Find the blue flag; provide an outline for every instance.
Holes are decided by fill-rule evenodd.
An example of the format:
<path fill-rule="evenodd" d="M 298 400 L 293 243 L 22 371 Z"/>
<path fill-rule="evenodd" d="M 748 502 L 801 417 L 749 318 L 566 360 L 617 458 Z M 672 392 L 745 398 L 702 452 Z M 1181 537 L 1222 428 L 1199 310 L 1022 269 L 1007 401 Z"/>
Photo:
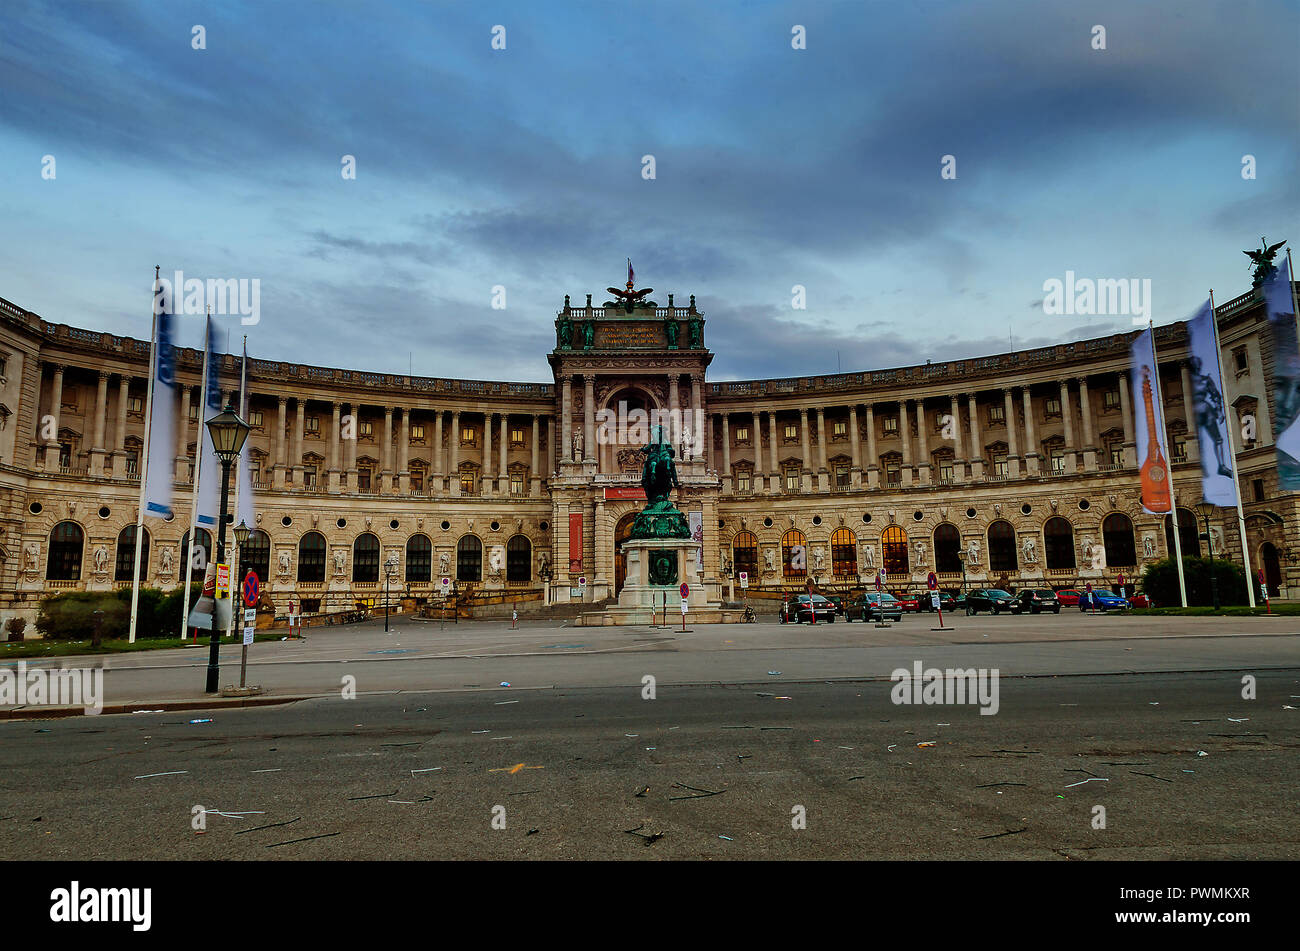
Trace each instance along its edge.
<path fill-rule="evenodd" d="M 205 392 L 200 417 L 199 438 L 203 447 L 200 457 L 198 476 L 199 480 L 196 521 L 199 526 L 215 533 L 217 528 L 221 475 L 221 468 L 206 428 L 206 421 L 222 412 L 220 378 L 221 353 L 217 350 L 216 337 L 216 328 L 212 318 L 208 316 L 206 326 L 205 359 Z"/>
<path fill-rule="evenodd" d="M 163 287 L 156 283 L 154 306 L 156 321 L 152 373 L 152 399 L 149 428 L 149 443 L 145 450 L 147 461 L 145 468 L 145 515 L 164 518 L 172 513 L 175 454 L 175 411 L 176 387 L 173 341 L 174 320 L 172 303 Z"/>
<path fill-rule="evenodd" d="M 1188 322 L 1190 379 L 1193 390 L 1193 404 L 1202 473 L 1202 495 L 1205 500 L 1221 506 L 1235 506 L 1234 459 L 1228 432 L 1228 421 L 1211 305 L 1208 300 Z"/>

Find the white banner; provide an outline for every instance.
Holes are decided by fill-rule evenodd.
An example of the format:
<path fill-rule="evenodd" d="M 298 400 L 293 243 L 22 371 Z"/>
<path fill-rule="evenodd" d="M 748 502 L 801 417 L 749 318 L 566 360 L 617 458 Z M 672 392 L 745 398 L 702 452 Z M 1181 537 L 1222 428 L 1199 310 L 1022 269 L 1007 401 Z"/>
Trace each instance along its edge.
<path fill-rule="evenodd" d="M 1189 374 L 1193 390 L 1193 404 L 1202 472 L 1202 498 L 1219 506 L 1236 506 L 1236 491 L 1233 476 L 1234 461 L 1227 431 L 1227 417 L 1211 308 L 1208 300 L 1188 323 L 1189 349 Z"/>
<path fill-rule="evenodd" d="M 698 573 L 703 574 L 703 511 L 690 511 L 688 515 L 688 521 L 692 537 L 697 543 L 697 565 Z"/>
<path fill-rule="evenodd" d="M 173 340 L 174 322 L 170 304 L 159 287 L 155 292 L 156 336 L 154 346 L 152 402 L 150 416 L 149 444 L 145 449 L 146 460 L 144 501 L 146 515 L 164 518 L 172 513 L 173 485 L 175 474 L 175 414 L 176 388 Z"/>
<path fill-rule="evenodd" d="M 198 438 L 203 448 L 200 454 L 197 520 L 198 526 L 206 529 L 215 535 L 217 530 L 221 475 L 220 466 L 205 424 L 208 420 L 222 411 L 219 380 L 220 354 L 217 350 L 215 324 L 209 316 L 206 329 L 205 364 L 206 392 L 201 404 L 198 431 Z"/>

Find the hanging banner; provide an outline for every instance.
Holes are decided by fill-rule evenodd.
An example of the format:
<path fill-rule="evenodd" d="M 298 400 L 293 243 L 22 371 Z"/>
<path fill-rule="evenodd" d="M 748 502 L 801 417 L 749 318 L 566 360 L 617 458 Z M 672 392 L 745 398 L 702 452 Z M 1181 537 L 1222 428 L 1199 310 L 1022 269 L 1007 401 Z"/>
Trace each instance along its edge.
<path fill-rule="evenodd" d="M 573 574 L 580 573 L 583 569 L 583 514 L 579 513 L 569 513 L 569 572 Z"/>
<path fill-rule="evenodd" d="M 1234 462 L 1227 430 L 1227 417 L 1211 306 L 1208 300 L 1188 322 L 1190 379 L 1193 390 L 1192 399 L 1202 472 L 1202 495 L 1205 500 L 1221 506 L 1236 506 L 1236 497 L 1233 470 Z"/>
<path fill-rule="evenodd" d="M 144 499 L 146 515 L 164 518 L 172 513 L 172 498 L 175 473 L 175 417 L 176 387 L 173 342 L 174 320 L 166 293 L 160 287 L 155 293 L 156 337 L 154 348 L 152 401 L 150 415 L 149 445 L 145 450 L 147 456 Z"/>
<path fill-rule="evenodd" d="M 1163 448 L 1164 422 L 1162 410 L 1155 395 L 1157 383 L 1152 330 L 1148 329 L 1135 338 L 1131 351 L 1131 375 L 1135 423 L 1135 433 L 1140 462 L 1141 503 L 1144 511 L 1150 514 L 1168 514 L 1171 510 L 1171 500 L 1167 477 L 1168 464 Z"/>
<path fill-rule="evenodd" d="M 1262 288 L 1267 313 L 1272 331 L 1273 353 L 1273 387 L 1275 403 L 1274 427 L 1279 488 L 1284 491 L 1300 491 L 1300 364 L 1294 303 L 1291 288 L 1289 259 L 1284 259 L 1277 266 L 1271 276 L 1264 281 Z"/>
<path fill-rule="evenodd" d="M 221 356 L 217 349 L 215 325 L 212 319 L 208 316 L 206 328 L 205 365 L 206 390 L 201 406 L 197 438 L 203 442 L 203 451 L 200 455 L 198 502 L 196 521 L 200 527 L 215 532 L 217 527 L 221 477 L 221 468 L 205 425 L 207 420 L 221 413 L 221 392 L 219 383 Z"/>

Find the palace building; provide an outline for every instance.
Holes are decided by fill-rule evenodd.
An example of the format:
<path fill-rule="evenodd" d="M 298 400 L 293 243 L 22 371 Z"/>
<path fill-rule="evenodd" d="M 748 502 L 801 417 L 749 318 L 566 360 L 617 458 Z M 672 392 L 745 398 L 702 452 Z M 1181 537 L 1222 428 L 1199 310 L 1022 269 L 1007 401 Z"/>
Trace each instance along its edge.
<path fill-rule="evenodd" d="M 694 304 L 658 306 L 630 287 L 604 306 L 566 304 L 557 315 L 550 383 L 450 380 L 249 359 L 247 368 L 256 526 L 238 554 L 238 576 L 256 570 L 280 614 L 292 599 L 309 611 L 343 610 L 382 593 L 385 580 L 407 600 L 437 599 L 445 576 L 463 600 L 504 596 L 528 606 L 613 598 L 625 580 L 621 546 L 644 500 L 639 481 L 647 418 L 662 426 L 678 452 L 676 503 L 702 535 L 699 582 L 716 601 L 738 598 L 742 571 L 751 596 L 797 589 L 849 590 L 887 570 L 891 589 L 917 589 L 934 570 L 943 586 L 1069 586 L 1129 581 L 1172 548 L 1171 519 L 1145 515 L 1139 503 L 1138 452 L 1128 378 L 1131 333 L 944 363 L 780 379 L 710 382 L 705 316 Z M 40 597 L 58 590 L 111 590 L 131 582 L 150 343 L 48 320 L 0 299 L 0 614 L 33 616 Z M 1277 487 L 1271 388 L 1271 339 L 1262 303 L 1253 291 L 1217 307 L 1228 411 L 1254 439 L 1236 445 L 1252 566 L 1263 569 L 1274 596 L 1294 591 L 1300 581 L 1300 505 Z M 148 518 L 142 570 L 146 585 L 167 589 L 182 583 L 189 554 L 190 491 L 200 420 L 202 352 L 179 349 L 174 518 Z M 1155 328 L 1183 553 L 1205 551 L 1191 506 L 1202 498 L 1185 326 L 1180 323 Z M 1216 553 L 1242 559 L 1235 512 L 1221 509 L 1210 530 Z M 238 392 L 240 359 L 221 357 L 221 387 Z M 348 415 L 356 418 L 355 439 L 340 438 Z M 198 541 L 211 555 L 212 538 L 200 530 Z"/>

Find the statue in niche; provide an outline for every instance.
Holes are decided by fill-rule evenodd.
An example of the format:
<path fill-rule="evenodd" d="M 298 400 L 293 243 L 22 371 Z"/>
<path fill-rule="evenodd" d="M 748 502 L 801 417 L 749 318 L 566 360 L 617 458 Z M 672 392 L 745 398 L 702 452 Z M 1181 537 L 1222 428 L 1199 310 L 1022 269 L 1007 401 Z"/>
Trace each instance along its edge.
<path fill-rule="evenodd" d="M 687 320 L 688 328 L 689 349 L 700 349 L 703 345 L 703 320 L 697 315 L 693 315 Z"/>
<path fill-rule="evenodd" d="M 667 349 L 678 349 L 679 326 L 679 322 L 672 318 L 665 318 L 664 323 Z"/>
<path fill-rule="evenodd" d="M 590 350 L 594 347 L 595 325 L 594 319 L 581 322 L 582 346 L 583 350 Z"/>

